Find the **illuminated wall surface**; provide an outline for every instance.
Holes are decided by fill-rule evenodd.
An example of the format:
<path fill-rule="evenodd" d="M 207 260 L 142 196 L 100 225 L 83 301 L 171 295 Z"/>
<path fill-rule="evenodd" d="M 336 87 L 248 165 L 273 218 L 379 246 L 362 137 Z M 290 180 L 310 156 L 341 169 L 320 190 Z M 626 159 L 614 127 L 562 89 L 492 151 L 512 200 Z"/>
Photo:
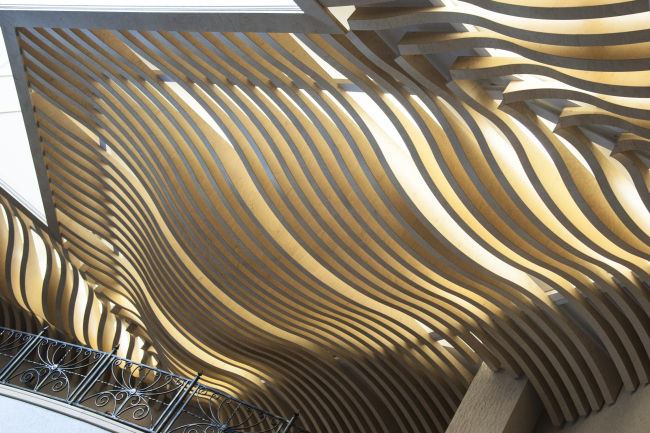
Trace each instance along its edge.
<path fill-rule="evenodd" d="M 2 36 L 0 33 L 0 131 L 2 131 L 2 138 L 0 142 L 0 186 L 17 198 L 30 209 L 31 213 L 44 221 L 45 217 L 41 197 L 23 120 L 11 70 Z"/>
<path fill-rule="evenodd" d="M 83 421 L 72 418 L 64 414 L 61 414 L 18 400 L 0 396 L 0 414 L 3 418 L 0 422 L 0 433 L 36 433 L 46 431 L 50 433 L 107 433 L 107 431 L 88 424 Z"/>
<path fill-rule="evenodd" d="M 542 2 L 476 0 L 446 2 L 408 1 L 376 7 L 366 1 L 322 0 L 330 30 L 311 33 L 265 18 L 253 32 L 257 14 L 239 31 L 190 30 L 185 21 L 158 28 L 133 28 L 96 20 L 90 24 L 49 24 L 43 12 L 34 27 L 16 18 L 14 44 L 33 109 L 28 114 L 42 152 L 42 171 L 52 204 L 47 231 L 6 199 L 0 200 L 0 263 L 6 264 L 0 293 L 4 322 L 34 329 L 47 322 L 71 339 L 105 350 L 120 340 L 122 354 L 189 377 L 201 370 L 209 383 L 275 413 L 290 414 L 301 408 L 301 424 L 314 432 L 444 432 L 480 364 L 530 379 L 553 424 L 559 425 L 614 403 L 622 387 L 626 394 L 648 384 L 650 375 L 650 74 L 650 16 L 648 1 L 566 0 L 545 8 Z M 297 27 L 312 17 L 293 13 Z"/>

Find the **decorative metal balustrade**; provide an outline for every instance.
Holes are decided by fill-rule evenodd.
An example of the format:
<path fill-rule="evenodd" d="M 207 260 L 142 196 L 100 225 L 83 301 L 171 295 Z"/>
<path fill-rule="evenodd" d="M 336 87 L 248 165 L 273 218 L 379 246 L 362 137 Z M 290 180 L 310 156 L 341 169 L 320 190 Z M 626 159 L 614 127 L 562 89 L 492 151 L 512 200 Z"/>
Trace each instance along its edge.
<path fill-rule="evenodd" d="M 36 335 L 0 327 L 0 384 L 34 392 L 102 415 L 146 432 L 165 433 L 310 433 L 295 424 L 298 413 L 288 420 L 251 405 L 201 383 L 199 373 L 192 379 L 185 378 L 119 357 L 115 355 L 116 347 L 110 354 L 44 337 L 45 330 Z"/>

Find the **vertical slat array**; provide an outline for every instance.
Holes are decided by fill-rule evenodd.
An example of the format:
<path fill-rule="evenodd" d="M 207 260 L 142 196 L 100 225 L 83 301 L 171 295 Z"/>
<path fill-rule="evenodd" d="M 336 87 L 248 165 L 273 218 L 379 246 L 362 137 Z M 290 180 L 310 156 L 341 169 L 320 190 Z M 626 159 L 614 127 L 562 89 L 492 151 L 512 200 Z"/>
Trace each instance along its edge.
<path fill-rule="evenodd" d="M 556 425 L 613 402 L 622 384 L 628 391 L 648 382 L 650 371 L 649 222 L 645 164 L 635 149 L 644 148 L 644 100 L 630 101 L 630 86 L 642 77 L 635 50 L 607 51 L 598 59 L 589 58 L 589 45 L 644 45 L 647 31 L 641 14 L 615 18 L 628 26 L 605 36 L 596 28 L 560 19 L 548 11 L 513 7 L 511 17 L 502 3 L 487 1 L 452 8 L 360 8 L 350 17 L 351 32 L 345 35 L 313 35 L 126 31 L 24 28 L 18 34 L 66 252 L 78 258 L 85 273 L 118 314 L 136 317 L 166 368 L 185 376 L 204 370 L 205 381 L 278 414 L 301 408 L 301 420 L 310 431 L 444 431 L 467 388 L 477 362 L 530 378 Z M 397 55 L 375 31 L 422 24 L 453 22 L 484 27 L 487 32 L 406 34 Z M 466 48 L 486 47 L 513 50 L 525 57 L 466 57 L 455 61 L 449 82 L 424 55 Z M 604 153 L 580 127 L 595 123 L 630 129 L 617 161 Z M 554 131 L 525 101 L 560 98 L 594 104 L 563 110 Z M 486 92 L 481 80 L 513 74 L 546 74 L 559 81 L 512 81 L 504 91 L 502 105 Z M 577 18 L 610 20 L 611 7 L 573 8 Z M 623 70 L 620 80 L 603 73 L 617 55 Z M 11 301 L 44 316 L 57 312 L 35 310 L 26 293 Z M 547 15 L 557 33 L 551 33 L 529 14 Z M 103 315 L 91 312 L 82 321 L 87 326 Z M 588 93 L 613 88 L 608 97 Z"/>
<path fill-rule="evenodd" d="M 67 341 L 79 343 L 97 350 L 109 351 L 117 344 L 121 344 L 120 355 L 134 360 L 151 364 L 157 356 L 135 308 L 117 308 L 102 294 L 99 286 L 94 288 L 93 278 L 85 273 L 88 267 L 69 251 L 69 242 L 64 242 L 63 246 L 51 237 L 49 233 L 23 213 L 10 199 L 0 195 L 0 260 L 5 278 L 0 279 L 0 326 L 34 333 L 48 325 L 47 335 Z M 100 240 L 96 238 L 96 243 L 103 246 Z"/>

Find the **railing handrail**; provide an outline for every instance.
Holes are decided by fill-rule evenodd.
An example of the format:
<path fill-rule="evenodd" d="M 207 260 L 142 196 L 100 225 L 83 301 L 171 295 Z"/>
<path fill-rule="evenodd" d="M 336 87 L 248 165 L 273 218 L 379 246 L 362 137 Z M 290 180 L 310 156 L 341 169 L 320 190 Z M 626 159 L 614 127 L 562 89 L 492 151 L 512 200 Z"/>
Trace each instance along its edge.
<path fill-rule="evenodd" d="M 179 376 L 173 373 L 158 369 L 155 367 L 140 363 L 114 354 L 113 358 L 121 360 L 132 364 L 146 366 L 149 370 L 155 371 L 181 379 L 188 379 L 181 376 Z M 109 353 L 94 349 L 84 346 L 78 345 L 55 339 L 49 337 L 41 336 L 41 339 L 57 343 L 60 343 L 70 347 L 78 348 L 86 351 L 95 353 L 104 354 Z M 13 330 L 9 328 L 0 327 L 0 331 L 10 331 L 18 333 L 25 335 L 32 336 L 37 335 L 21 331 Z"/>
<path fill-rule="evenodd" d="M 190 414 L 199 420 L 195 425 L 219 426 L 224 425 L 219 412 L 225 403 L 238 405 L 225 423 L 228 424 L 242 405 L 250 415 L 244 421 L 259 421 L 251 427 L 259 427 L 268 419 L 269 428 L 265 430 L 251 430 L 251 433 L 310 433 L 294 425 L 298 413 L 289 419 L 276 415 L 198 381 L 201 373 L 190 379 L 115 355 L 117 347 L 109 353 L 43 336 L 46 328 L 37 335 L 0 326 L 0 356 L 6 356 L 11 359 L 0 371 L 0 384 L 24 389 L 86 409 L 148 432 L 168 432 L 180 429 L 186 426 L 174 427 L 175 420 L 184 413 Z M 152 400 L 163 405 L 158 397 L 169 392 L 171 400 L 154 422 L 153 411 L 149 404 Z M 115 407 L 121 402 L 120 409 L 102 412 L 82 404 L 95 397 L 95 405 L 102 410 L 110 396 L 114 398 Z M 199 408 L 206 417 L 194 414 L 186 410 L 190 402 L 196 395 Z M 44 389 L 50 386 L 50 391 L 59 392 L 67 387 L 64 398 L 43 392 L 39 386 Z M 93 387 L 109 386 L 115 387 L 87 396 Z M 19 337 L 7 346 L 3 346 L 3 337 L 7 335 Z M 81 377 L 73 390 L 68 373 Z M 110 370 L 115 383 L 100 380 Z M 138 424 L 148 414 L 151 421 L 149 427 Z M 152 384 L 144 388 L 140 387 L 151 372 Z M 209 412 L 202 408 L 200 397 L 207 398 Z M 129 421 L 121 415 L 132 410 L 134 421 Z M 89 368 L 85 375 L 73 372 L 74 368 Z M 212 406 L 213 401 L 220 401 L 215 418 Z M 37 365 L 19 371 L 24 362 Z M 47 346 L 44 360 L 39 348 Z M 113 372 L 116 366 L 121 372 L 121 379 Z M 59 361 L 54 360 L 59 349 L 65 349 L 59 356 Z M 36 378 L 36 382 L 32 389 L 24 385 L 32 382 Z M 23 386 L 10 382 L 18 377 Z M 59 364 L 68 357 L 70 364 Z M 13 357 L 4 353 L 16 350 Z M 144 376 L 138 380 L 139 373 L 145 371 Z M 122 411 L 129 400 L 132 404 Z M 52 360 L 48 358 L 52 347 Z M 27 359 L 30 356 L 38 357 L 33 360 Z M 86 357 L 78 360 L 79 354 Z M 135 376 L 137 382 L 131 382 Z M 158 384 L 162 377 L 164 382 Z"/>

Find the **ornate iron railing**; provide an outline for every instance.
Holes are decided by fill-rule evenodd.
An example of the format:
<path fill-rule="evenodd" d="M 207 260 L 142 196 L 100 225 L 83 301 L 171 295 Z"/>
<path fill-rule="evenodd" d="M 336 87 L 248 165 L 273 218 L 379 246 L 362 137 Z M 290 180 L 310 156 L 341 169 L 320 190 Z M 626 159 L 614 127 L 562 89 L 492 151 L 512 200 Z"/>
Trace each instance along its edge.
<path fill-rule="evenodd" d="M 45 330 L 36 335 L 0 327 L 0 384 L 34 392 L 102 415 L 146 432 L 159 433 L 310 433 L 295 424 L 298 413 L 288 420 L 244 402 L 200 382 L 200 372 L 192 379 L 185 378 L 116 356 L 117 346 L 110 354 L 44 337 Z"/>

